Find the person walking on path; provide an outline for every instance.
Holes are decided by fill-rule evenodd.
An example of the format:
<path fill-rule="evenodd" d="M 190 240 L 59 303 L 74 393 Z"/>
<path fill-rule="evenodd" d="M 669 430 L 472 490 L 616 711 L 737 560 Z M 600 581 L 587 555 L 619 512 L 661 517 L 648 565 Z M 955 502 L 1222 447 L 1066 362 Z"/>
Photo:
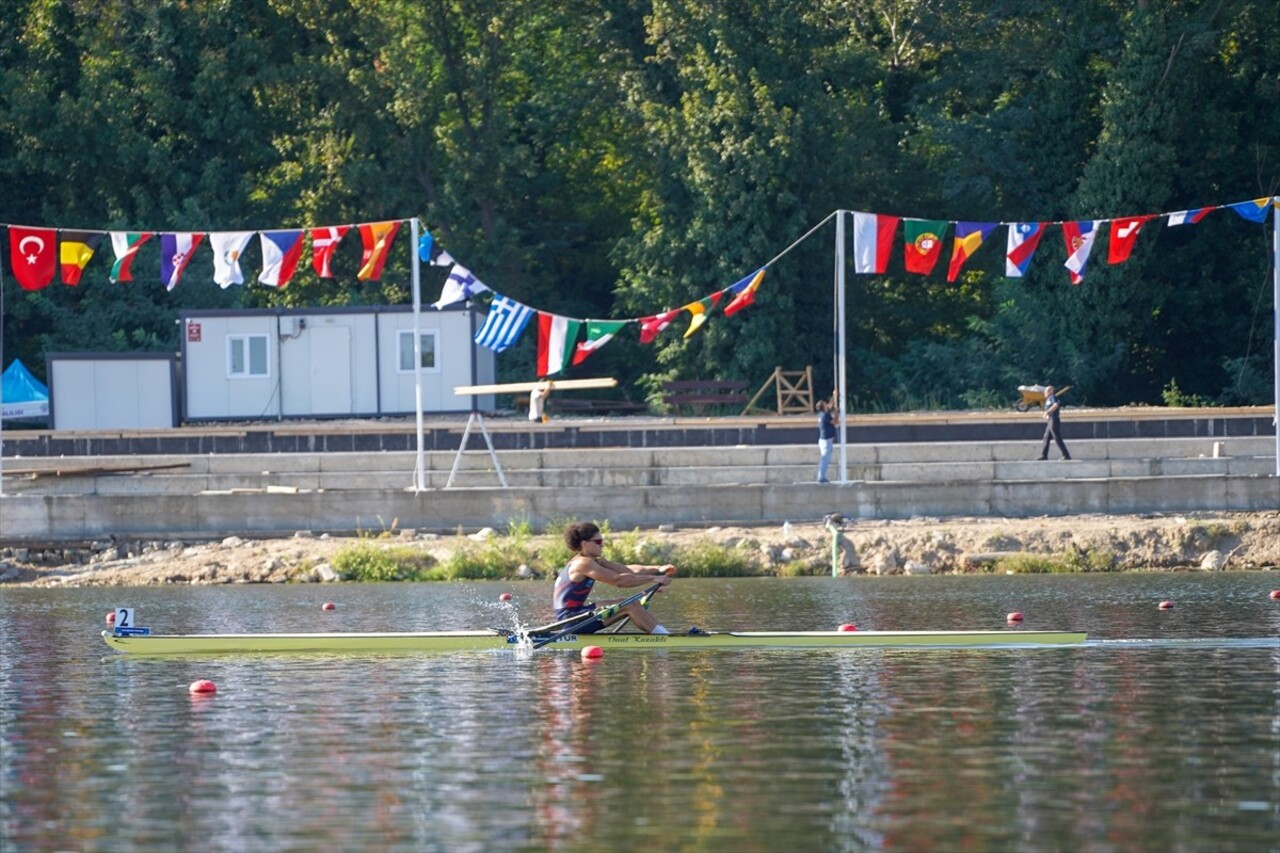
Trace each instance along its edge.
<path fill-rule="evenodd" d="M 1047 460 L 1051 440 L 1055 442 L 1064 460 L 1070 460 L 1071 456 L 1061 436 L 1060 404 L 1055 392 L 1054 386 L 1050 385 L 1045 388 L 1044 415 L 1046 423 L 1040 460 Z"/>
<path fill-rule="evenodd" d="M 822 484 L 829 483 L 827 476 L 827 470 L 831 458 L 836 436 L 835 420 L 829 401 L 823 400 L 817 404 L 818 414 L 818 445 L 820 453 L 817 482 Z"/>

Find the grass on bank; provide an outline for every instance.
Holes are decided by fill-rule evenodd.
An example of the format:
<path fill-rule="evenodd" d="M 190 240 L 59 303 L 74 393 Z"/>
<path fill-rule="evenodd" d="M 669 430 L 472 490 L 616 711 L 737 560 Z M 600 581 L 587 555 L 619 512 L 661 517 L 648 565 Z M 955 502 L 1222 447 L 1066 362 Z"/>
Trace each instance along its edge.
<path fill-rule="evenodd" d="M 479 542 L 459 537 L 456 541 L 438 540 L 421 544 L 394 544 L 383 541 L 390 533 L 363 537 L 355 544 L 338 551 L 331 563 L 347 581 L 427 581 L 498 580 L 528 576 L 547 577 L 559 572 L 573 554 L 558 535 L 536 536 L 527 522 L 511 522 L 506 533 Z M 603 523 L 601 528 L 606 537 L 605 557 L 621 563 L 655 565 L 670 563 L 678 565 L 681 577 L 742 577 L 766 574 L 756 552 L 703 541 L 689 546 L 670 546 L 645 537 L 640 531 L 612 534 Z M 452 550 L 439 560 L 424 549 L 444 543 Z"/>

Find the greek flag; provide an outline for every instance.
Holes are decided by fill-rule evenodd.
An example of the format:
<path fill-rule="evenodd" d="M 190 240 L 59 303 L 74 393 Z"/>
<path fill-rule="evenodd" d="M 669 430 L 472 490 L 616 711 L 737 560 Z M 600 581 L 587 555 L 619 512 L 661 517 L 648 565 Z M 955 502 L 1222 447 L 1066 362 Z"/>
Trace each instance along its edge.
<path fill-rule="evenodd" d="M 475 337 L 475 343 L 489 348 L 500 353 L 508 349 L 516 343 L 534 313 L 533 309 L 503 295 L 495 293 L 486 321 Z"/>

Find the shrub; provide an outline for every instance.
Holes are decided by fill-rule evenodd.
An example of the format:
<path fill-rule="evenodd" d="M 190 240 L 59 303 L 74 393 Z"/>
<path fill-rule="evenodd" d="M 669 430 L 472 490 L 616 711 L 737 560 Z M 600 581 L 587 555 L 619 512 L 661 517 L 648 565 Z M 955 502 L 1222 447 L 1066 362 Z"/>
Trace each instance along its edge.
<path fill-rule="evenodd" d="M 350 580 L 371 581 L 420 580 L 427 578 L 435 561 L 430 555 L 408 546 L 393 546 L 379 545 L 367 540 L 362 540 L 356 545 L 340 550 L 333 559 L 334 568 Z"/>

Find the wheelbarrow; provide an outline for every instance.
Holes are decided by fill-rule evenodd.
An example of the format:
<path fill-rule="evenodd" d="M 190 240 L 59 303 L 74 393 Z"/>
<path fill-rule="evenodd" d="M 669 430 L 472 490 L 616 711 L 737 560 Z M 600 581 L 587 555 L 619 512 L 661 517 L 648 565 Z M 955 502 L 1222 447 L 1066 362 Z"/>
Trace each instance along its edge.
<path fill-rule="evenodd" d="M 1026 412 L 1033 408 L 1039 408 L 1043 406 L 1046 396 L 1046 385 L 1019 385 L 1018 390 L 1021 394 L 1021 398 L 1015 405 L 1015 409 L 1019 412 Z M 1070 385 L 1057 390 L 1057 396 L 1061 396 L 1071 389 Z"/>

